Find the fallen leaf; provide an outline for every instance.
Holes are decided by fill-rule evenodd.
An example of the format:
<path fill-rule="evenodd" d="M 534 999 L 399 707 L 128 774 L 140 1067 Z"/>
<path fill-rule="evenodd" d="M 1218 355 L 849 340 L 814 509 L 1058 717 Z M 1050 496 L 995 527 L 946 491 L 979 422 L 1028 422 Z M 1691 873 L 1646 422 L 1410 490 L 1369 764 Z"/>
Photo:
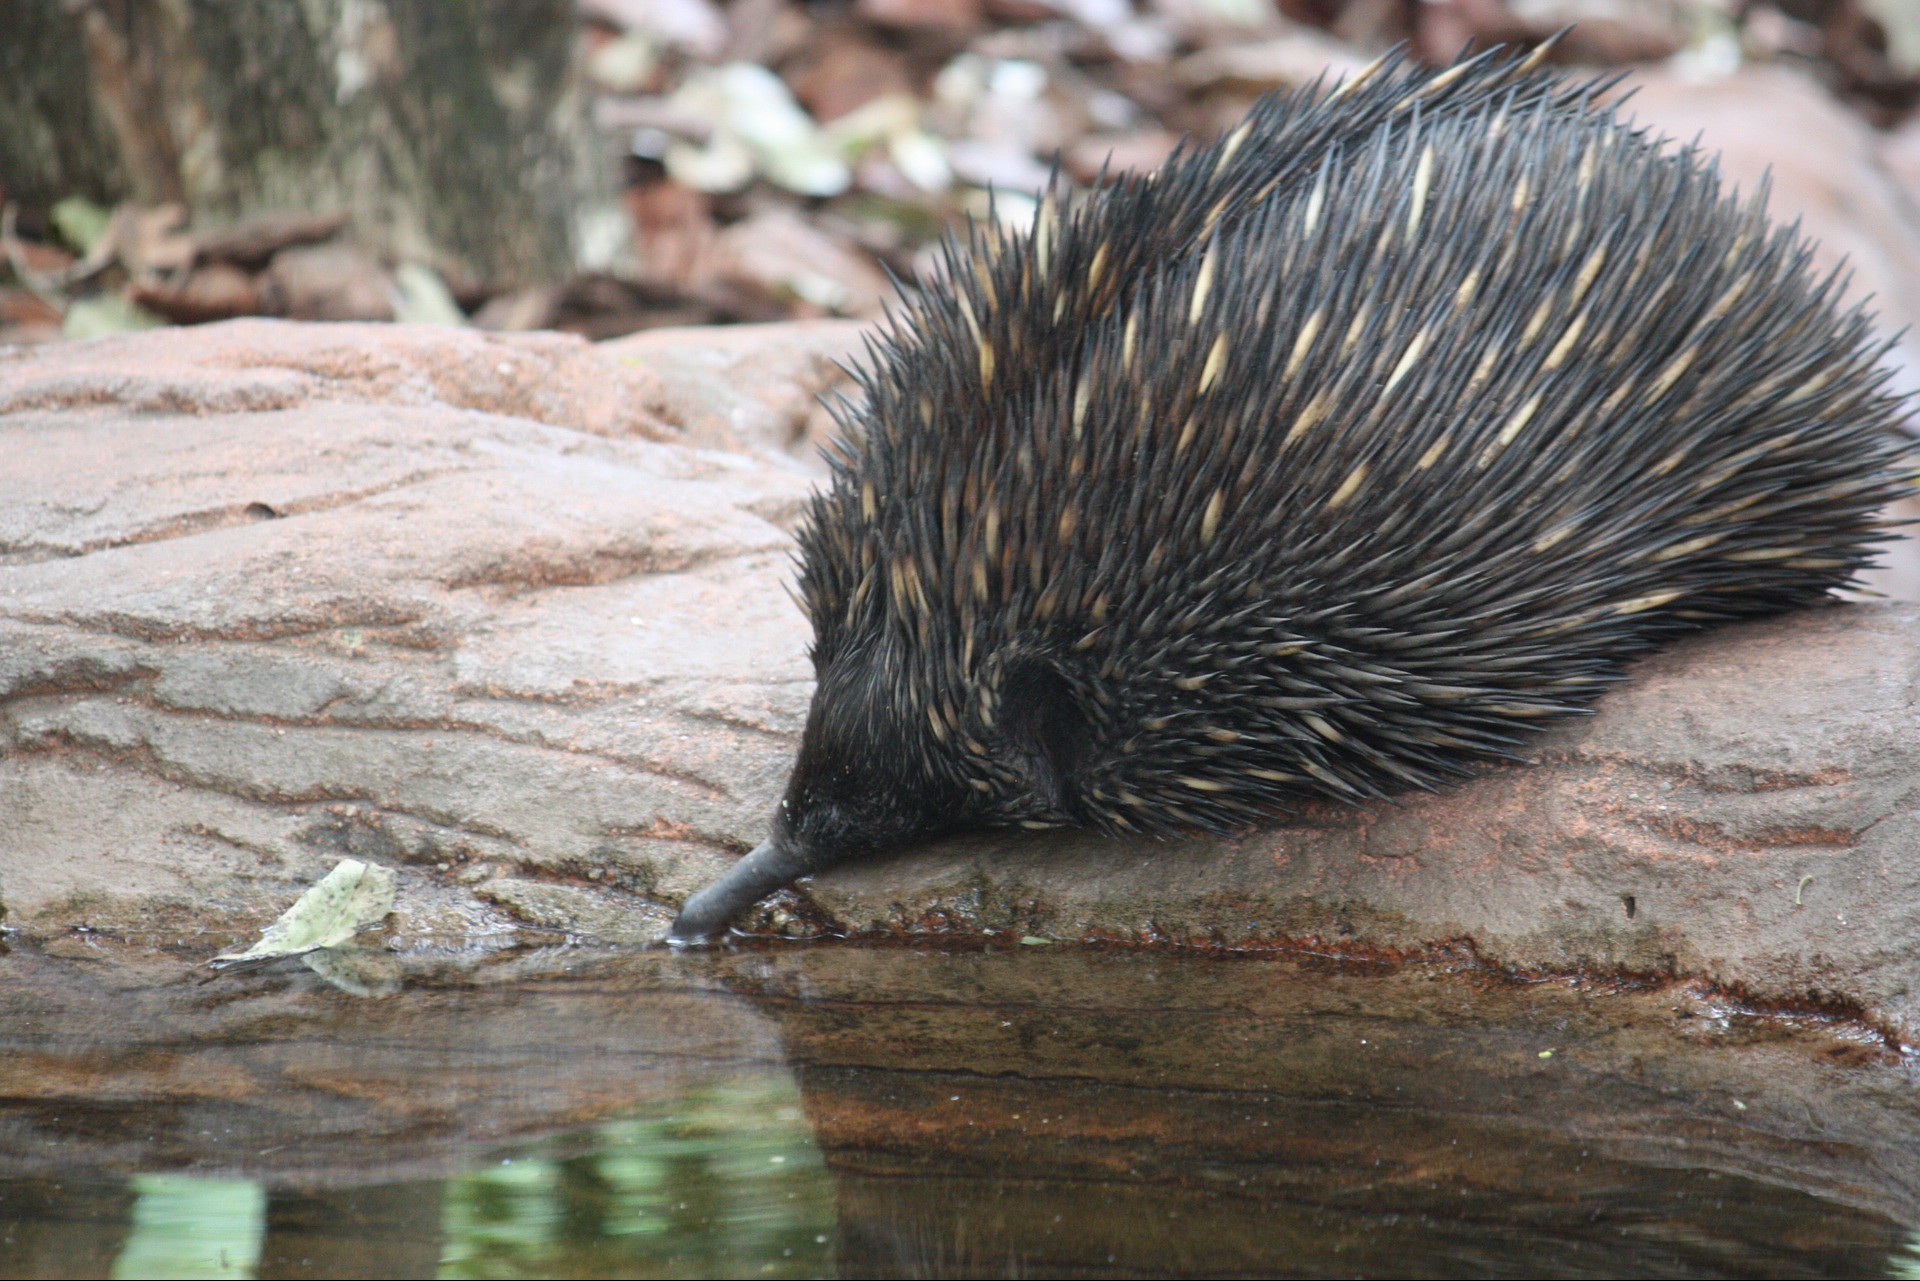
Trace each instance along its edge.
<path fill-rule="evenodd" d="M 63 316 L 62 333 L 65 338 L 78 340 L 159 327 L 166 323 L 163 319 L 135 303 L 117 290 L 74 300 L 67 308 Z"/>
<path fill-rule="evenodd" d="M 254 314 L 261 308 L 260 286 L 254 276 L 229 263 L 211 262 L 187 273 L 184 278 L 133 282 L 130 287 L 132 301 L 174 323 L 195 324 Z"/>
<path fill-rule="evenodd" d="M 442 277 L 430 268 L 416 262 L 404 262 L 394 272 L 397 295 L 394 319 L 399 322 L 453 326 L 462 326 L 469 323 Z"/>
<path fill-rule="evenodd" d="M 108 231 L 112 210 L 81 197 L 75 196 L 56 201 L 49 212 L 49 220 L 64 241 L 82 254 L 88 252 Z"/>
<path fill-rule="evenodd" d="M 238 967 L 282 957 L 299 956 L 344 944 L 360 930 L 383 919 L 394 909 L 396 876 L 391 869 L 350 859 L 344 860 L 308 890 L 264 932 L 260 940 L 243 952 L 219 955 L 208 964 L 217 969 Z"/>
<path fill-rule="evenodd" d="M 257 215 L 232 225 L 196 233 L 195 240 L 198 255 L 207 260 L 227 262 L 249 269 L 263 267 L 277 251 L 294 246 L 324 242 L 343 229 L 349 220 L 346 213 L 301 213 L 278 212 Z"/>

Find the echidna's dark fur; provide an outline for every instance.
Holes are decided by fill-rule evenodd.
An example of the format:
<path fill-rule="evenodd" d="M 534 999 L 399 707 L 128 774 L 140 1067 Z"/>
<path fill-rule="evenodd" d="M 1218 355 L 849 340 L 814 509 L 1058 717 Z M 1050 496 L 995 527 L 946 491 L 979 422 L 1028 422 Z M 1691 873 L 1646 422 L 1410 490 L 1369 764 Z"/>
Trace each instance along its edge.
<path fill-rule="evenodd" d="M 1633 656 L 1688 628 L 1815 603 L 1868 562 L 1881 508 L 1906 482 L 1867 316 L 1839 309 L 1840 280 L 1814 277 L 1796 230 L 1770 228 L 1759 198 L 1730 201 L 1708 161 L 1621 125 L 1586 86 L 1487 56 L 1434 75 L 1393 59 L 1341 87 L 1267 99 L 1228 137 L 1063 209 L 1049 198 L 1024 237 L 984 228 L 947 253 L 945 286 L 913 296 L 862 372 L 866 397 L 800 540 L 819 682 L 798 763 L 769 844 L 686 909 L 675 935 L 701 937 L 780 882 L 847 857 L 970 825 L 1082 826 L 1158 836 L 1239 828 L 1310 796 L 1362 799 L 1470 774 L 1478 760 L 1510 754 L 1545 719 L 1584 708 Z"/>

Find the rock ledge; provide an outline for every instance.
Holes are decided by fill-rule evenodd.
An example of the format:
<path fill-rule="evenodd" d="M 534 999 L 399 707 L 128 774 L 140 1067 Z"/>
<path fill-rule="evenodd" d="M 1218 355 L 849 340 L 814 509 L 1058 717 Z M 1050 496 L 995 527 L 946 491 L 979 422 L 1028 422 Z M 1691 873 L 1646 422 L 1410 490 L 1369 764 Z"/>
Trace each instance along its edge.
<path fill-rule="evenodd" d="M 253 926 L 345 852 L 403 869 L 399 947 L 541 929 L 626 943 L 657 938 L 672 908 L 757 839 L 782 783 L 811 692 L 804 623 L 784 592 L 791 526 L 810 484 L 801 444 L 821 426 L 809 407 L 858 331 L 837 325 L 645 336 L 597 348 L 548 336 L 244 322 L 0 355 L 0 805 L 0 895 L 15 929 L 51 941 L 80 926 L 133 939 Z M 1920 1038 L 1920 610 L 1852 604 L 1713 633 L 1649 660 L 1591 716 L 1539 739 L 1538 760 L 1441 795 L 1350 811 L 1327 807 L 1242 841 L 1135 847 L 1079 836 L 970 839 L 818 878 L 806 893 L 833 927 L 854 932 L 999 931 L 1229 948 L 1311 940 L 1353 949 L 1416 950 L 1464 940 L 1491 962 L 1536 970 L 1697 977 L 1765 1000 L 1850 1005 L 1909 1042 Z"/>

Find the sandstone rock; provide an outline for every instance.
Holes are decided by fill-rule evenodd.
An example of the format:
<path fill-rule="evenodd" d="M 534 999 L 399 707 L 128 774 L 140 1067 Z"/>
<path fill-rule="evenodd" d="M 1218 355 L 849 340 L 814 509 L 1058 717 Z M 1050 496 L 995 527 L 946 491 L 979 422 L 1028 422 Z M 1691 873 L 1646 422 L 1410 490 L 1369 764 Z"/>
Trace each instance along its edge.
<path fill-rule="evenodd" d="M 685 444 L 756 453 L 799 465 L 814 475 L 826 472 L 818 451 L 834 428 L 819 398 L 837 393 L 852 395 L 855 389 L 837 362 L 856 356 L 866 326 L 854 321 L 824 320 L 785 324 L 653 330 L 605 343 L 600 349 L 618 361 L 653 375 L 650 412 L 680 428 Z"/>
<path fill-rule="evenodd" d="M 609 436 L 669 440 L 682 435 L 674 425 L 638 408 L 664 392 L 646 370 L 607 364 L 581 339 L 553 334 L 484 338 L 436 327 L 311 325 L 252 320 L 198 328 L 161 330 L 109 342 L 72 344 L 37 352 L 0 351 L 0 413 L 9 419 L 32 410 L 61 416 L 108 411 L 85 419 L 102 432 L 115 432 L 128 420 L 153 430 L 160 414 L 207 418 L 301 408 L 316 403 L 468 409 Z M 16 467 L 4 479 L 14 493 L 37 493 Z M 142 471 L 140 457 L 121 458 L 128 470 Z M 66 483 L 89 484 L 83 468 Z"/>
<path fill-rule="evenodd" d="M 475 864 L 580 877 L 599 869 L 634 907 L 633 889 L 677 897 L 717 867 L 765 809 L 808 694 L 799 618 L 780 586 L 805 477 L 736 456 L 655 443 L 688 434 L 642 406 L 673 399 L 652 375 L 570 339 L 248 322 L 17 354 L 0 369 L 7 469 L 0 481 L 0 804 L 10 835 L 0 856 L 0 894 L 14 922 L 38 933 L 80 924 L 144 929 L 160 918 L 252 911 L 346 850 L 458 872 Z"/>
<path fill-rule="evenodd" d="M 239 322 L 9 353 L 0 370 L 0 812 L 0 896 L 16 926 L 43 940 L 79 926 L 129 939 L 240 926 L 274 916 L 292 889 L 347 853 L 399 866 L 412 934 L 504 919 L 601 938 L 650 938 L 671 908 L 757 839 L 781 788 L 811 691 L 803 621 L 785 593 L 791 528 L 811 481 L 787 450 L 809 429 L 808 394 L 858 333 L 846 325 L 648 336 L 598 348 L 550 336 Z M 1079 836 L 977 838 L 822 877 L 806 890 L 820 916 L 841 929 L 996 931 L 1234 948 L 1291 945 L 1416 952 L 1448 945 L 1521 970 L 1696 977 L 1762 998 L 1854 1007 L 1900 1038 L 1920 1035 L 1920 749 L 1912 732 L 1920 671 L 1920 611 L 1905 606 L 1839 606 L 1701 637 L 1643 663 L 1594 715 L 1539 740 L 1537 767 L 1504 769 L 1457 791 L 1362 810 L 1312 807 L 1294 824 L 1239 841 L 1140 847 Z"/>

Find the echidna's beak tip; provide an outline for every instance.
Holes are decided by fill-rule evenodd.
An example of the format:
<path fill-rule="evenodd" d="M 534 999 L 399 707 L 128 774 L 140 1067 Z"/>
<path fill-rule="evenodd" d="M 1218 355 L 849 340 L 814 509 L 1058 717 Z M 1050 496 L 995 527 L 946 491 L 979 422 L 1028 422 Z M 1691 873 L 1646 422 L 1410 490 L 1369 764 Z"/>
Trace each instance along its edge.
<path fill-rule="evenodd" d="M 722 934 L 735 916 L 773 891 L 793 881 L 806 870 L 793 848 L 771 837 L 745 856 L 723 878 L 689 898 L 667 933 L 666 942 L 677 949 L 704 945 L 717 935 Z"/>
<path fill-rule="evenodd" d="M 709 934 L 698 929 L 697 925 L 690 923 L 684 912 L 675 918 L 663 940 L 669 947 L 676 951 L 705 946 L 710 942 Z"/>

